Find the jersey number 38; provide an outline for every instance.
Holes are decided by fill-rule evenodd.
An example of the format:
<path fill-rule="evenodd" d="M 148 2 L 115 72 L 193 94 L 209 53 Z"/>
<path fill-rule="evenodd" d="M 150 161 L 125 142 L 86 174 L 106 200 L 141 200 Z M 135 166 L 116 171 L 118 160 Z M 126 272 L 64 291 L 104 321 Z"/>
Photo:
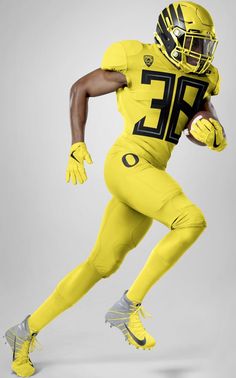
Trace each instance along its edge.
<path fill-rule="evenodd" d="M 148 70 L 142 70 L 141 84 L 151 84 L 152 80 L 164 82 L 164 93 L 162 99 L 153 98 L 151 101 L 151 108 L 158 109 L 160 110 L 160 115 L 157 124 L 155 128 L 144 125 L 146 116 L 140 119 L 134 126 L 133 134 L 154 137 L 160 139 L 164 139 L 165 134 L 165 140 L 172 143 L 177 144 L 181 134 L 176 133 L 176 128 L 178 121 L 180 111 L 184 112 L 188 119 L 191 119 L 198 110 L 203 99 L 206 91 L 209 84 L 204 81 L 184 76 L 179 77 L 177 83 L 176 89 L 174 92 L 176 78 L 175 74 L 161 72 Z M 187 87 L 192 87 L 197 89 L 195 98 L 191 100 L 192 106 L 184 100 Z M 171 106 L 172 108 L 171 115 L 170 112 Z"/>

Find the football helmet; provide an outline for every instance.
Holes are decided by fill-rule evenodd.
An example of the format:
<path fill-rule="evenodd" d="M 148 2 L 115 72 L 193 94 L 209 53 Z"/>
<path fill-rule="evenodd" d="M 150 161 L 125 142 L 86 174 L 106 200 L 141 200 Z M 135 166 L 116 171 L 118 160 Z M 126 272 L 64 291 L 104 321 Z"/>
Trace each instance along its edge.
<path fill-rule="evenodd" d="M 155 42 L 159 45 L 162 52 L 175 66 L 187 73 L 193 72 L 199 74 L 204 74 L 213 60 L 218 41 L 216 37 L 214 25 L 212 18 L 208 11 L 200 5 L 192 2 L 182 1 L 184 2 L 175 2 L 171 4 L 162 11 L 159 16 L 154 37 Z"/>

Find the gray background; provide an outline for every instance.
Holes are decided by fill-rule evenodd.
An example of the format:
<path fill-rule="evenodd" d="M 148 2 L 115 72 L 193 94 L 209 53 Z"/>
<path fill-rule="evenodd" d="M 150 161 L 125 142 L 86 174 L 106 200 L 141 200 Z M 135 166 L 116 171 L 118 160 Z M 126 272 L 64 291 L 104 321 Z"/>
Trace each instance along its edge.
<path fill-rule="evenodd" d="M 91 99 L 86 132 L 87 146 L 94 161 L 93 166 L 85 163 L 88 179 L 83 185 L 65 184 L 65 173 L 71 140 L 69 117 L 69 91 L 72 84 L 81 76 L 99 67 L 104 51 L 111 42 L 127 39 L 137 39 L 152 44 L 157 16 L 169 1 L 124 1 L 26 0 L 2 0 L 0 4 L 1 98 L 1 295 L 1 332 L 35 310 L 50 293 L 61 278 L 87 257 L 95 241 L 105 205 L 111 196 L 103 181 L 103 165 L 107 151 L 122 129 L 122 120 L 116 108 L 115 93 Z M 138 351 L 125 343 L 119 332 L 104 326 L 104 313 L 133 281 L 153 247 L 168 230 L 156 221 L 139 246 L 129 254 L 118 272 L 106 280 L 101 280 L 93 290 L 71 309 L 65 312 L 40 333 L 39 338 L 44 348 L 32 356 L 41 377 L 60 378 L 67 376 L 88 378 L 125 376 L 179 378 L 232 377 L 235 371 L 233 356 L 235 349 L 235 323 L 233 316 L 235 309 L 235 155 L 235 139 L 234 110 L 235 96 L 234 47 L 234 15 L 236 10 L 235 1 L 207 0 L 199 3 L 209 8 L 215 20 L 217 34 L 220 40 L 214 63 L 220 68 L 222 78 L 221 93 L 214 101 L 219 116 L 226 129 L 229 145 L 225 151 L 219 153 L 191 144 L 184 135 L 173 153 L 167 169 L 183 187 L 187 195 L 202 208 L 208 222 L 208 229 L 174 267 L 156 285 L 145 298 L 144 305 L 154 318 L 145 321 L 146 328 L 157 338 L 158 346 L 151 351 Z M 10 377 L 10 349 L 1 342 L 1 377 Z"/>

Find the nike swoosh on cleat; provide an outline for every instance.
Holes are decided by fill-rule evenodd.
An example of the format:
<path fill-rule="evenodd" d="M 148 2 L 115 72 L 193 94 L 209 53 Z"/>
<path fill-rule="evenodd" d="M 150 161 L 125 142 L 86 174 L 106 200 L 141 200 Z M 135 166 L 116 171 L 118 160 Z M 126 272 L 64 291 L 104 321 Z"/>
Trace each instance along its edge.
<path fill-rule="evenodd" d="M 213 147 L 216 148 L 220 146 L 220 144 L 217 144 L 216 141 L 216 134 L 215 132 L 214 144 L 213 142 Z"/>
<path fill-rule="evenodd" d="M 138 345 L 142 346 L 146 344 L 146 338 L 145 336 L 143 340 L 138 339 L 132 332 L 124 322 L 124 325 L 131 336 Z"/>
<path fill-rule="evenodd" d="M 74 156 L 74 151 L 73 151 L 70 156 L 74 159 L 79 163 L 81 162 L 75 158 L 77 157 Z"/>

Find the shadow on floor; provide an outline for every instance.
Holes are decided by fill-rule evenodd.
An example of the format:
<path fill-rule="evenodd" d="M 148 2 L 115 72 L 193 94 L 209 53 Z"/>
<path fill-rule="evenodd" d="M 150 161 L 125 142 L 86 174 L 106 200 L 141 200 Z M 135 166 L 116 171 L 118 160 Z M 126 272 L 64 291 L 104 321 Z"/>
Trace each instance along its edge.
<path fill-rule="evenodd" d="M 176 367 L 172 366 L 174 367 L 168 367 L 156 368 L 149 371 L 152 375 L 156 375 L 159 378 L 186 378 L 188 377 L 190 372 L 192 373 L 193 372 L 199 370 L 197 367 L 189 367 L 191 366 L 186 367 L 182 366 L 183 367 Z"/>
<path fill-rule="evenodd" d="M 129 365 L 131 369 L 135 368 L 136 369 L 143 364 L 145 365 L 146 374 L 145 375 L 146 377 L 167 378 L 188 378 L 191 373 L 201 370 L 201 366 L 198 366 L 200 361 L 193 362 L 169 361 L 167 360 L 163 361 L 157 361 L 152 358 L 147 359 L 137 362 L 137 357 L 133 358 L 130 356 L 117 355 L 113 356 L 107 356 L 103 355 L 103 356 L 84 357 L 72 358 L 67 357 L 55 359 L 50 359 L 40 362 L 36 362 L 35 366 L 36 368 L 36 374 L 42 371 L 46 368 L 54 365 L 57 370 L 59 366 L 66 366 L 70 365 L 75 367 L 81 365 L 92 365 L 107 364 L 107 366 L 114 363 L 114 370 L 116 364 L 121 366 L 122 364 Z"/>

